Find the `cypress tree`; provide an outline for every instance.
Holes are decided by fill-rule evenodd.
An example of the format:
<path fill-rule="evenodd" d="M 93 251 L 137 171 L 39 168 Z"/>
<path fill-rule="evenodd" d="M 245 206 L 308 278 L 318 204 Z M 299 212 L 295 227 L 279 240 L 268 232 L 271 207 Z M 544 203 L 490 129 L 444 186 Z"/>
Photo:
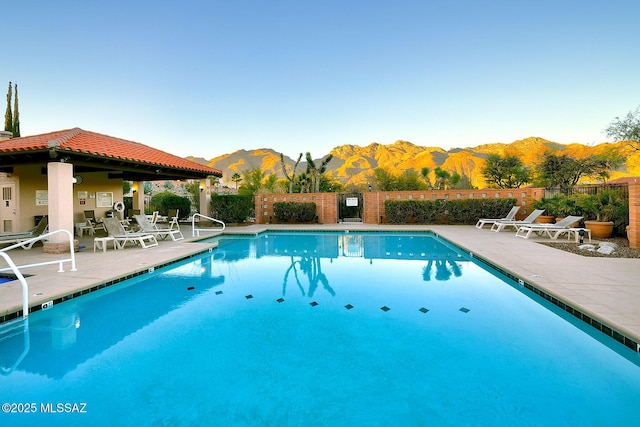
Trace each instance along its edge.
<path fill-rule="evenodd" d="M 14 83 L 14 87 L 15 91 L 14 100 L 13 123 L 13 130 L 12 128 L 14 138 L 19 137 L 20 137 L 20 125 L 19 121 L 18 102 L 18 92 L 17 83 Z"/>
<path fill-rule="evenodd" d="M 12 115 L 11 106 L 12 90 L 12 86 L 10 81 L 9 84 L 7 96 L 7 106 L 5 114 L 5 126 L 4 130 L 7 131 L 13 132 Z"/>

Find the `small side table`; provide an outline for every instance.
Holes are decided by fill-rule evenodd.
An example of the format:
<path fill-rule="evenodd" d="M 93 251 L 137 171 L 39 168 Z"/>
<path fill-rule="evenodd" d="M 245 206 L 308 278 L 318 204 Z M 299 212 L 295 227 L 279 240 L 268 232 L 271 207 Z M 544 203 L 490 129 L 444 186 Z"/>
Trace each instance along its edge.
<path fill-rule="evenodd" d="M 100 237 L 94 238 L 94 252 L 96 252 L 96 250 L 102 250 L 104 254 L 105 253 L 106 253 L 108 243 L 113 241 L 113 244 L 114 250 L 118 248 L 116 240 L 113 237 L 109 236 L 107 237 Z"/>
<path fill-rule="evenodd" d="M 588 241 L 591 242 L 591 230 L 586 228 L 570 228 L 569 230 L 569 234 L 568 239 L 570 240 L 572 234 L 574 236 L 576 244 L 578 241 L 579 243 L 580 233 L 582 230 L 583 232 L 583 236 L 587 236 L 588 237 Z"/>

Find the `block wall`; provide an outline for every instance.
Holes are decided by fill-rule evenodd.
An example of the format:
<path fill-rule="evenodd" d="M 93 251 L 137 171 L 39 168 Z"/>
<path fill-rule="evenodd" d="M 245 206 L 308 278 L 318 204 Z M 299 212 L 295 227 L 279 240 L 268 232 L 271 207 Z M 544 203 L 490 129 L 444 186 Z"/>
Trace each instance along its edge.
<path fill-rule="evenodd" d="M 516 198 L 520 208 L 517 219 L 525 218 L 531 212 L 533 202 L 544 196 L 544 188 L 525 188 L 523 189 L 493 189 L 469 190 L 408 191 L 380 192 L 375 191 L 363 193 L 363 223 L 368 224 L 376 224 L 386 222 L 386 218 L 384 210 L 384 201 L 389 200 L 405 200 L 472 199 Z M 267 223 L 274 222 L 273 204 L 277 202 L 316 202 L 317 209 L 318 223 L 329 224 L 338 222 L 338 193 L 297 193 L 295 194 L 256 194 L 256 223 Z"/>
<path fill-rule="evenodd" d="M 627 230 L 630 248 L 640 248 L 640 182 L 629 183 L 629 227 Z"/>

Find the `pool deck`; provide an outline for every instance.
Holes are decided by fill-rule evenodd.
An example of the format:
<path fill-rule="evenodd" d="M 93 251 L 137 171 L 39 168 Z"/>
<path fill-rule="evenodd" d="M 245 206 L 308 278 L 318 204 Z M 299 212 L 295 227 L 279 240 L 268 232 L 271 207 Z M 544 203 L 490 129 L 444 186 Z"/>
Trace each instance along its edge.
<path fill-rule="evenodd" d="M 635 341 L 640 343 L 640 259 L 629 259 L 580 256 L 536 243 L 537 240 L 549 240 L 545 238 L 520 239 L 511 231 L 496 233 L 486 228 L 481 230 L 471 226 L 422 226 L 366 225 L 354 223 L 327 225 L 255 225 L 239 227 L 227 227 L 225 233 L 256 233 L 266 230 L 290 230 L 415 231 L 432 231 L 459 246 L 479 259 L 486 260 L 525 284 L 543 292 L 547 298 L 555 298 L 604 325 Z M 183 225 L 181 229 L 186 239 L 181 241 L 159 240 L 159 246 L 145 249 L 128 245 L 125 250 L 114 250 L 112 246 L 105 252 L 93 250 L 93 237 L 85 236 L 79 239 L 79 244 L 86 247 L 76 252 L 76 271 L 70 271 L 70 264 L 66 263 L 61 273 L 57 264 L 23 269 L 29 288 L 29 307 L 39 307 L 44 303 L 80 293 L 118 279 L 148 271 L 150 267 L 165 264 L 191 256 L 211 248 L 212 244 L 195 242 L 191 235 L 191 227 Z M 18 280 L 0 285 L 0 321 L 7 320 L 16 312 L 22 310 L 22 288 Z M 29 250 L 15 249 L 8 253 L 17 266 L 59 259 L 69 255 L 44 254 L 40 245 Z"/>

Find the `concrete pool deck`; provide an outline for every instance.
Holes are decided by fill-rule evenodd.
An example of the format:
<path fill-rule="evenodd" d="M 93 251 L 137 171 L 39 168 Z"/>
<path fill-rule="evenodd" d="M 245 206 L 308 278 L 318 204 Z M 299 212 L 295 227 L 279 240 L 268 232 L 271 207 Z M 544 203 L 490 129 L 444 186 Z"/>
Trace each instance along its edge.
<path fill-rule="evenodd" d="M 607 333 L 609 328 L 636 342 L 640 342 L 640 259 L 629 259 L 580 256 L 536 243 L 545 238 L 519 239 L 510 231 L 496 233 L 486 229 L 480 230 L 472 226 L 449 226 L 433 225 L 423 226 L 367 225 L 355 223 L 326 225 L 255 225 L 239 227 L 227 227 L 225 233 L 253 234 L 266 230 L 290 230 L 417 231 L 432 231 L 459 246 L 476 257 L 486 261 L 542 292 L 547 299 L 557 299 L 592 319 L 596 325 L 602 322 Z M 196 242 L 191 236 L 191 227 L 182 225 L 182 231 L 186 239 L 181 241 L 164 240 L 156 247 L 146 249 L 130 246 L 123 250 L 93 251 L 93 237 L 84 236 L 78 240 L 84 248 L 76 253 L 76 271 L 70 271 L 70 263 L 65 263 L 63 272 L 58 272 L 58 264 L 23 269 L 29 286 L 29 307 L 39 307 L 44 303 L 80 293 L 119 279 L 148 271 L 150 267 L 161 265 L 191 256 L 211 248 L 213 244 Z M 0 284 L 0 321 L 9 320 L 13 314 L 22 309 L 22 288 L 18 280 Z M 64 258 L 65 255 L 44 254 L 40 245 L 29 250 L 15 249 L 8 253 L 17 266 Z"/>

